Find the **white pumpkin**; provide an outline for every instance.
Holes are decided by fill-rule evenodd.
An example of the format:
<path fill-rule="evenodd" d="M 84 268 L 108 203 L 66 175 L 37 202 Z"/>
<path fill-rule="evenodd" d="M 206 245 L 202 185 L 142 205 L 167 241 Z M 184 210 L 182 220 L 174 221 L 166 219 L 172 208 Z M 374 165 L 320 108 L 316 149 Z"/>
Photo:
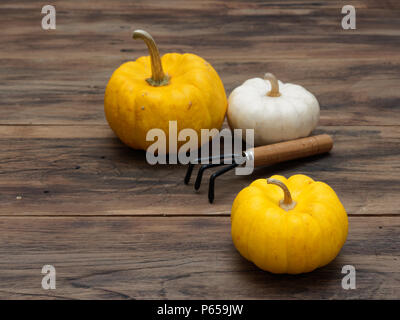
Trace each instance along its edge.
<path fill-rule="evenodd" d="M 229 104 L 227 114 L 229 126 L 233 129 L 254 129 L 254 144 L 257 146 L 305 137 L 309 135 L 316 126 L 319 119 L 320 109 L 319 104 L 315 96 L 304 88 L 298 85 L 278 81 L 274 75 L 268 73 L 264 75 L 264 79 L 258 78 L 249 79 L 240 86 L 234 89 L 229 98 Z"/>

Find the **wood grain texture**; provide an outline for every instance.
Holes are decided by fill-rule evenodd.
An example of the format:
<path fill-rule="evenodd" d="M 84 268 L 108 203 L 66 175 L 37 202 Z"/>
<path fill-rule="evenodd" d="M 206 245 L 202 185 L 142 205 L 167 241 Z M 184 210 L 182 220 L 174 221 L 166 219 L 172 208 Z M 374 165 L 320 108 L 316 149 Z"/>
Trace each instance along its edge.
<path fill-rule="evenodd" d="M 230 233 L 230 219 L 226 217 L 190 218 L 163 218 L 137 217 L 115 218 L 42 218 L 0 218 L 0 271 L 1 275 L 0 298 L 21 298 L 25 299 L 50 298 L 142 299 L 146 298 L 183 299 L 332 299 L 344 298 L 385 299 L 400 297 L 400 218 L 350 218 L 349 237 L 339 256 L 329 265 L 311 273 L 298 276 L 275 275 L 262 271 L 240 256 L 232 244 Z M 56 290 L 41 290 L 41 267 L 46 264 L 55 265 L 57 276 Z M 342 266 L 350 264 L 356 268 L 356 290 L 342 290 Z"/>
<path fill-rule="evenodd" d="M 400 7 L 396 1 L 351 1 L 357 9 L 357 29 L 348 31 L 341 28 L 343 1 L 272 1 L 268 2 L 212 1 L 95 1 L 52 1 L 57 10 L 57 30 L 45 31 L 41 29 L 41 1 L 2 1 L 0 8 L 2 18 L 0 22 L 2 49 L 0 53 L 0 124 L 104 124 L 103 97 L 105 86 L 113 71 L 122 63 L 147 54 L 144 44 L 131 39 L 132 30 L 140 27 L 153 34 L 162 52 L 193 52 L 207 59 L 220 74 L 228 94 L 237 86 L 247 79 L 260 76 L 267 71 L 275 73 L 282 81 L 302 84 L 317 96 L 321 105 L 321 125 L 391 125 L 399 123 L 399 102 L 397 89 L 400 78 Z"/>
<path fill-rule="evenodd" d="M 393 0 L 359 0 L 350 2 L 357 8 L 357 29 L 345 31 L 341 27 L 343 1 L 304 0 L 262 1 L 213 0 L 193 1 L 53 0 L 57 10 L 57 30 L 45 31 L 41 29 L 41 0 L 2 0 L 0 6 L 1 49 L 0 58 L 0 299 L 142 299 L 146 298 L 183 299 L 400 299 L 400 161 L 400 93 L 400 2 Z M 205 183 L 198 194 L 182 183 L 186 167 L 178 165 L 149 166 L 145 160 L 145 153 L 128 149 L 113 134 L 106 124 L 103 109 L 104 90 L 111 73 L 122 63 L 147 54 L 145 44 L 131 40 L 131 31 L 138 28 L 152 32 L 162 52 L 193 52 L 207 59 L 219 73 L 228 94 L 246 79 L 260 76 L 267 71 L 275 73 L 282 81 L 301 84 L 316 95 L 321 105 L 321 122 L 314 134 L 327 133 L 333 136 L 335 144 L 330 155 L 319 156 L 258 169 L 250 176 L 235 176 L 232 172 L 216 179 L 216 202 L 211 206 L 207 200 Z M 255 179 L 277 174 L 289 175 L 301 173 L 326 182 L 334 188 L 350 216 L 349 237 L 341 253 L 333 263 L 312 273 L 298 276 L 273 275 L 259 270 L 236 252 L 230 237 L 230 207 L 237 193 Z M 57 288 L 54 292 L 41 290 L 41 267 L 52 263 L 57 268 Z M 348 263 L 357 269 L 357 290 L 341 289 L 341 267 Z"/>
<path fill-rule="evenodd" d="M 188 215 L 229 215 L 232 202 L 238 192 L 257 178 L 266 178 L 274 174 L 290 175 L 302 173 L 329 184 L 337 193 L 350 215 L 364 215 L 399 214 L 400 200 L 398 196 L 400 189 L 399 159 L 400 153 L 400 127 L 336 127 L 332 126 L 320 127 L 314 134 L 327 133 L 334 138 L 334 147 L 330 154 L 308 158 L 256 169 L 251 176 L 236 176 L 233 171 L 216 179 L 216 199 L 214 204 L 209 204 L 207 198 L 208 178 L 211 173 L 205 173 L 202 187 L 198 193 L 193 190 L 193 177 L 189 186 L 183 184 L 186 165 L 149 165 L 146 161 L 145 152 L 132 150 L 123 145 L 106 126 L 84 127 L 44 126 L 0 126 L 0 166 L 0 215 Z"/>

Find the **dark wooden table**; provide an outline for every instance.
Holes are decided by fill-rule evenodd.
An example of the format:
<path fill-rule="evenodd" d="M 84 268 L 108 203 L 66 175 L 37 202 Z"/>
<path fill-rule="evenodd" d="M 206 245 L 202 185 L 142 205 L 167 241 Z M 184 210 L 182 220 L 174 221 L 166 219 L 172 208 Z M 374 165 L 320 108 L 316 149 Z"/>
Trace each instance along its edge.
<path fill-rule="evenodd" d="M 57 30 L 41 30 L 41 9 L 43 1 L 2 1 L 0 5 L 1 20 L 0 88 L 0 298 L 162 298 L 175 299 L 210 298 L 273 299 L 400 298 L 400 6 L 397 1 L 350 1 L 357 9 L 357 30 L 343 30 L 341 26 L 343 1 L 301 0 L 261 2 L 221 1 L 50 1 L 57 9 Z M 217 183 L 216 203 L 209 205 L 205 187 L 198 194 L 182 183 L 185 167 L 177 165 L 150 166 L 145 162 L 145 153 L 128 149 L 113 135 L 104 118 L 103 97 L 105 86 L 112 72 L 123 62 L 146 54 L 146 46 L 131 39 L 131 31 L 138 28 L 151 31 L 163 52 L 193 52 L 207 59 L 220 74 L 228 94 L 246 79 L 271 71 L 284 81 L 302 84 L 318 97 L 321 107 L 321 121 L 315 133 L 330 133 L 336 143 L 331 154 L 259 169 L 249 176 L 224 175 Z M 230 208 L 235 195 L 254 179 L 275 174 L 289 175 L 302 173 L 326 182 L 336 190 L 348 213 L 350 222 L 348 239 L 339 256 L 329 265 L 311 273 L 297 276 L 273 275 L 258 269 L 239 255 L 233 246 L 230 235 Z M 57 290 L 41 289 L 41 269 L 44 264 L 54 265 L 57 272 Z M 356 267 L 356 290 L 343 290 L 341 270 L 346 263 Z"/>

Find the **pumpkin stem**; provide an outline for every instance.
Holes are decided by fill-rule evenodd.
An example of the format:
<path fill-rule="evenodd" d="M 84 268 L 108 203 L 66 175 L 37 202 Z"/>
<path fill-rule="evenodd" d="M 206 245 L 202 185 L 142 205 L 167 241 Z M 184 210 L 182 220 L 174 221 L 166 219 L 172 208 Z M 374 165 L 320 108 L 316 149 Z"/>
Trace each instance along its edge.
<path fill-rule="evenodd" d="M 267 181 L 267 183 L 276 185 L 280 187 L 283 190 L 284 194 L 284 199 L 280 201 L 280 207 L 286 211 L 287 211 L 294 208 L 296 206 L 296 202 L 292 200 L 292 198 L 289 190 L 285 184 L 279 180 L 270 178 L 268 178 Z"/>
<path fill-rule="evenodd" d="M 279 91 L 279 84 L 277 78 L 271 73 L 265 73 L 264 78 L 264 80 L 268 80 L 269 81 L 271 85 L 271 89 L 267 94 L 268 96 L 273 97 L 277 97 L 281 96 L 280 92 Z"/>
<path fill-rule="evenodd" d="M 143 30 L 135 30 L 132 35 L 133 39 L 142 39 L 145 43 L 147 45 L 151 60 L 152 77 L 145 80 L 151 85 L 154 86 L 163 86 L 169 84 L 169 76 L 164 74 L 161 60 L 158 48 L 152 36 L 147 32 Z"/>

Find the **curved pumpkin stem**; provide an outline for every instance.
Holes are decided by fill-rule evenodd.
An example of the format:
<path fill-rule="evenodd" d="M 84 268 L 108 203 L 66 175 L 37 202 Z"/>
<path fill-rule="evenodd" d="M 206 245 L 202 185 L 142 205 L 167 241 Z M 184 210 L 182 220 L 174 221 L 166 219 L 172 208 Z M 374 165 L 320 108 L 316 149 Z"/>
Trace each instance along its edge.
<path fill-rule="evenodd" d="M 284 194 L 284 199 L 280 201 L 280 207 L 286 211 L 287 211 L 294 208 L 296 206 L 296 202 L 292 200 L 292 198 L 289 190 L 285 184 L 279 180 L 270 178 L 268 178 L 267 181 L 268 184 L 273 184 L 278 186 L 283 190 Z"/>
<path fill-rule="evenodd" d="M 145 80 L 151 85 L 154 86 L 161 86 L 169 84 L 169 77 L 164 73 L 160 56 L 158 48 L 152 36 L 147 32 L 143 30 L 135 30 L 132 35 L 133 39 L 142 39 L 145 43 L 147 45 L 151 60 L 152 77 Z"/>
<path fill-rule="evenodd" d="M 264 78 L 264 80 L 268 80 L 269 81 L 271 85 L 271 89 L 267 94 L 268 96 L 273 97 L 277 97 L 281 96 L 280 92 L 279 91 L 279 84 L 277 78 L 271 73 L 265 73 Z"/>

